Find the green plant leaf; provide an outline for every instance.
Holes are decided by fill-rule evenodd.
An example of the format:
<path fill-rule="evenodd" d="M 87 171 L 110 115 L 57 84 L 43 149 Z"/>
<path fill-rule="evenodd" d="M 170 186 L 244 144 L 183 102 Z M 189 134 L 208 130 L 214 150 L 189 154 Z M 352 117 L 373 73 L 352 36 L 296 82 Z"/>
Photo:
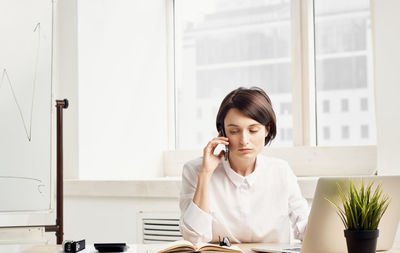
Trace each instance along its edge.
<path fill-rule="evenodd" d="M 375 181 L 373 181 L 367 185 L 365 185 L 363 179 L 358 187 L 351 179 L 349 183 L 348 191 L 345 193 L 339 183 L 337 183 L 339 201 L 342 203 L 343 207 L 342 209 L 337 202 L 334 202 L 326 198 L 336 210 L 346 229 L 363 230 L 376 230 L 383 215 L 386 211 L 390 203 L 390 198 L 382 192 L 382 184 L 378 184 L 374 191 L 373 188 Z"/>

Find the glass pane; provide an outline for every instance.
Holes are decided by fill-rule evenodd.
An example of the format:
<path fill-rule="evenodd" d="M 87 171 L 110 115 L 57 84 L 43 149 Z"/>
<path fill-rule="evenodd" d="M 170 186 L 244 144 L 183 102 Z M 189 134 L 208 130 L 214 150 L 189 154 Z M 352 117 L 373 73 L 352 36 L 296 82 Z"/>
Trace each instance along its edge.
<path fill-rule="evenodd" d="M 291 40 L 290 17 L 290 0 L 279 1 L 271 0 L 175 0 L 175 55 L 177 144 L 177 149 L 197 149 L 203 147 L 209 140 L 217 135 L 215 120 L 219 106 L 223 98 L 232 90 L 241 86 L 247 87 L 258 86 L 264 89 L 270 96 L 277 116 L 278 134 L 271 146 L 292 146 L 292 111 L 291 78 Z"/>
<path fill-rule="evenodd" d="M 337 145 L 376 145 L 374 99 L 371 34 L 369 0 L 356 0 L 352 1 L 334 0 L 315 0 L 315 31 L 317 110 L 317 135 L 318 145 L 328 146 Z"/>

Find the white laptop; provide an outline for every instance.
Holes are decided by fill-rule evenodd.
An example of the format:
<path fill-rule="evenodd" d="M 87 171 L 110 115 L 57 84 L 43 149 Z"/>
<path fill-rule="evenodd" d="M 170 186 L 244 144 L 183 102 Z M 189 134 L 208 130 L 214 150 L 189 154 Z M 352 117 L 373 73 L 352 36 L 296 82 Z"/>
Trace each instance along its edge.
<path fill-rule="evenodd" d="M 387 250 L 392 247 L 397 230 L 400 216 L 400 176 L 372 176 L 368 177 L 324 177 L 319 179 L 317 185 L 302 246 L 298 248 L 289 245 L 277 247 L 256 247 L 251 249 L 258 252 L 285 252 L 290 253 L 294 252 L 309 253 L 347 253 L 347 248 L 344 233 L 344 226 L 335 209 L 325 198 L 332 200 L 338 200 L 338 194 L 337 183 L 339 183 L 344 191 L 348 189 L 350 178 L 357 184 L 363 179 L 364 183 L 368 184 L 370 182 L 375 181 L 375 185 L 382 183 L 382 189 L 385 194 L 388 194 L 391 199 L 388 209 L 382 218 L 379 225 L 379 235 L 377 245 L 377 250 Z"/>

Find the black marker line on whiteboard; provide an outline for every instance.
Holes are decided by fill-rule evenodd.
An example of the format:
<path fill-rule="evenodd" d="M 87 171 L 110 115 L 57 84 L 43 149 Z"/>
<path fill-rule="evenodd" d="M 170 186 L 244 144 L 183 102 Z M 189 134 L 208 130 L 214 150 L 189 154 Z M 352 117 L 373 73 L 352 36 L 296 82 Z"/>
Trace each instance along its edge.
<path fill-rule="evenodd" d="M 14 100 L 16 104 L 23 124 L 28 141 L 30 142 L 32 138 L 32 130 L 33 116 L 34 98 L 36 87 L 37 76 L 39 59 L 41 30 L 40 27 L 40 22 L 38 22 L 35 27 L 33 31 L 38 33 L 38 40 L 36 53 L 36 57 L 34 71 L 33 85 L 32 89 L 31 100 L 30 117 L 29 122 L 29 131 L 23 115 L 21 107 L 14 90 L 13 84 L 10 79 L 10 77 L 6 68 L 3 69 L 2 78 L 1 77 L 0 88 L 3 86 L 4 79 L 6 77 L 12 93 Z"/>
<path fill-rule="evenodd" d="M 39 183 L 37 187 L 38 187 L 38 192 L 41 194 L 43 194 L 43 192 L 41 188 L 45 187 L 45 184 L 42 183 L 42 180 L 35 178 L 26 177 L 10 176 L 0 176 L 0 179 L 18 179 L 30 181 L 34 181 L 38 183 Z"/>

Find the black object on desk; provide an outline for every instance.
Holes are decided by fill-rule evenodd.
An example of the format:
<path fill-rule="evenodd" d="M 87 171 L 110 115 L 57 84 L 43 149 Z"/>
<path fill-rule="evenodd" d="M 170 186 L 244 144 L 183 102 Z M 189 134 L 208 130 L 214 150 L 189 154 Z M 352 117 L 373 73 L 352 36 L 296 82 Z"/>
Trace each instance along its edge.
<path fill-rule="evenodd" d="M 99 251 L 100 252 L 122 252 L 126 251 L 128 247 L 126 244 L 127 243 L 95 243 L 94 245 L 95 249 Z"/>
<path fill-rule="evenodd" d="M 218 237 L 219 243 L 220 246 L 224 246 L 231 247 L 231 244 L 228 238 L 229 237 L 223 237 L 222 242 L 219 235 Z"/>
<path fill-rule="evenodd" d="M 67 252 L 75 253 L 80 251 L 84 249 L 85 249 L 85 240 L 82 240 L 78 241 L 65 241 L 64 244 L 64 251 Z"/>

